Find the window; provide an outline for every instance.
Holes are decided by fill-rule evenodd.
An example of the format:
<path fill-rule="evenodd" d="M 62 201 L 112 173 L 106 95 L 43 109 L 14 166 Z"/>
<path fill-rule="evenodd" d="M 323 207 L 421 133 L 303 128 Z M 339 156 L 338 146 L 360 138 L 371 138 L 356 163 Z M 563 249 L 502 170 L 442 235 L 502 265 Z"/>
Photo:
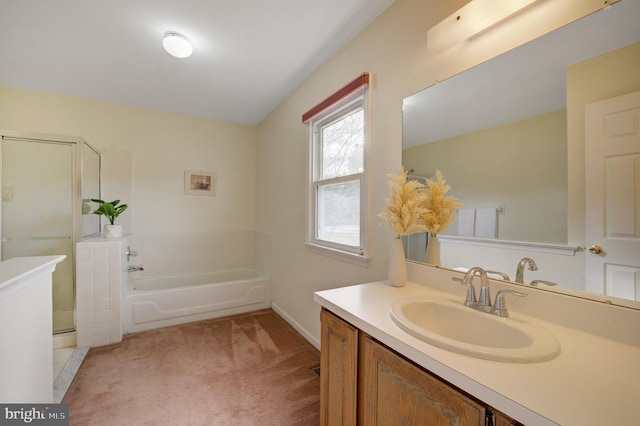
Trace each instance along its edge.
<path fill-rule="evenodd" d="M 307 243 L 313 247 L 333 251 L 333 254 L 358 256 L 363 259 L 366 251 L 367 212 L 366 193 L 367 111 L 367 95 L 368 74 L 364 74 L 351 83 L 351 90 L 347 90 L 348 85 L 319 105 L 308 113 L 314 115 L 304 120 L 309 126 L 309 175 L 308 196 Z"/>

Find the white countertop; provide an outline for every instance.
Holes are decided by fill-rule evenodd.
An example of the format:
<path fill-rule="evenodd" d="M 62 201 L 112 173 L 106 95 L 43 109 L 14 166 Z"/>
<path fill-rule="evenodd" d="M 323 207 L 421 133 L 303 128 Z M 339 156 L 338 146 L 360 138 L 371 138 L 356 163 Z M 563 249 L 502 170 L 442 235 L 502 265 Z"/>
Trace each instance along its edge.
<path fill-rule="evenodd" d="M 482 360 L 441 349 L 413 337 L 399 328 L 389 316 L 389 307 L 394 301 L 408 297 L 420 297 L 464 301 L 464 291 L 449 293 L 411 282 L 403 287 L 392 287 L 386 281 L 382 281 L 316 292 L 314 297 L 315 301 L 381 342 L 435 374 L 502 412 L 527 425 L 636 425 L 640 420 L 640 347 L 571 328 L 528 317 L 511 310 L 512 318 L 523 317 L 546 328 L 560 341 L 561 353 L 556 359 L 540 363 L 518 364 Z"/>
<path fill-rule="evenodd" d="M 62 255 L 55 255 L 53 256 L 43 256 L 19 257 L 0 262 L 0 299 L 14 290 L 16 286 L 19 286 L 23 279 L 41 272 L 52 272 L 56 264 L 64 260 L 66 256 Z"/>

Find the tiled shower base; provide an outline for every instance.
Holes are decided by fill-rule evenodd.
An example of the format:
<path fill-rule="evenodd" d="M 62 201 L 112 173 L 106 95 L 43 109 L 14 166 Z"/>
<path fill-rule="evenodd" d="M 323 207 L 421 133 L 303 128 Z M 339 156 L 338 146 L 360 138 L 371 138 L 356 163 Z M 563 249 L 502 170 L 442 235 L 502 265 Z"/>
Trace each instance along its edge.
<path fill-rule="evenodd" d="M 73 379 L 84 359 L 89 349 L 88 347 L 74 348 L 75 347 L 54 349 L 54 368 L 53 403 L 60 403 L 69 387 Z"/>

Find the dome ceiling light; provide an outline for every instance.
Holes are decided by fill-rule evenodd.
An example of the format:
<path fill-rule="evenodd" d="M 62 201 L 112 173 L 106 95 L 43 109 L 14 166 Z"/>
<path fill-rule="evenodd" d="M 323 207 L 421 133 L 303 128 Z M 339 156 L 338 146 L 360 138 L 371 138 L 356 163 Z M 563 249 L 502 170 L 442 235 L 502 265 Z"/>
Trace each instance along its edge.
<path fill-rule="evenodd" d="M 170 54 L 175 57 L 180 58 L 186 58 L 192 55 L 193 49 L 192 45 L 186 37 L 178 33 L 171 31 L 165 33 L 162 44 L 165 50 Z"/>

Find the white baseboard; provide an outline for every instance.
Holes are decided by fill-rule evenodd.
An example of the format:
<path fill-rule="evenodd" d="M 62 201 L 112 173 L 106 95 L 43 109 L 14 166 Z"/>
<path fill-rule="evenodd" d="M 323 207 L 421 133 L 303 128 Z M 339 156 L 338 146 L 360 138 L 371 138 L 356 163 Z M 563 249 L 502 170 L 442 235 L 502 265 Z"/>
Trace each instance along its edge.
<path fill-rule="evenodd" d="M 314 346 L 320 351 L 320 341 L 310 333 L 298 323 L 277 305 L 272 302 L 272 309 L 282 317 L 286 321 L 307 340 Z"/>

